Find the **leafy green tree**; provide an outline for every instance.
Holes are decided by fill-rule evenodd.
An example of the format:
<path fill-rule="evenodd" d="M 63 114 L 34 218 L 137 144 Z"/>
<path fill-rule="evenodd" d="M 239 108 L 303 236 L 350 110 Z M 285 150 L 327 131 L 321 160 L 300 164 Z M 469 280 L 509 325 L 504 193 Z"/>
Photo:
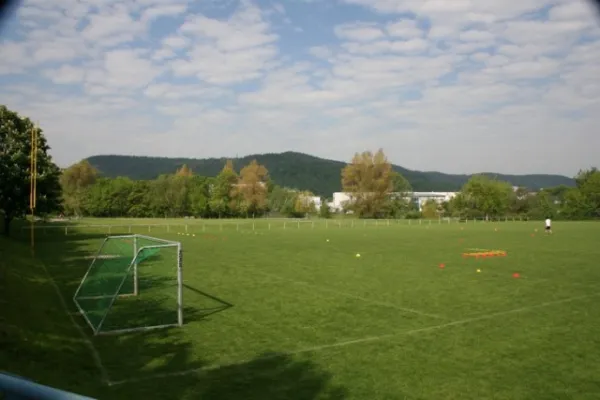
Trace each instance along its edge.
<path fill-rule="evenodd" d="M 29 118 L 24 117 L 0 104 L 0 213 L 3 217 L 4 227 L 4 234 L 9 235 L 11 222 L 16 218 L 24 217 L 29 208 L 30 188 L 32 136 L 31 134 L 34 128 L 37 132 L 36 146 L 37 150 L 37 165 L 36 169 L 37 185 L 36 214 L 43 215 L 59 210 L 61 205 L 60 170 L 53 161 L 49 153 L 50 148 L 41 129 L 35 127 Z"/>
<path fill-rule="evenodd" d="M 195 176 L 190 180 L 189 199 L 190 210 L 193 215 L 202 217 L 203 218 L 207 218 L 211 216 L 210 203 L 210 186 L 214 183 L 214 179 L 199 176 Z"/>
<path fill-rule="evenodd" d="M 149 218 L 155 216 L 152 211 L 152 203 L 150 194 L 152 187 L 152 181 L 134 181 L 127 199 L 128 201 L 129 208 L 127 212 L 127 216 L 137 218 Z"/>
<path fill-rule="evenodd" d="M 382 149 L 373 154 L 369 150 L 360 154 L 356 153 L 350 163 L 342 171 L 342 185 L 344 192 L 350 193 L 351 199 L 344 209 L 352 211 L 361 217 L 381 217 L 390 213 L 390 203 L 393 198 L 393 193 L 408 185 L 406 180 L 399 174 L 392 170 L 392 166 L 385 155 Z"/>
<path fill-rule="evenodd" d="M 87 188 L 95 183 L 98 177 L 99 173 L 86 159 L 73 165 L 62 171 L 60 178 L 60 182 L 62 190 L 64 210 L 67 214 L 74 215 L 81 215 L 83 211 L 83 203 Z"/>
<path fill-rule="evenodd" d="M 589 170 L 580 172 L 576 178 L 577 187 L 581 193 L 584 200 L 584 210 L 582 214 L 589 218 L 600 218 L 600 172 L 595 167 Z"/>
<path fill-rule="evenodd" d="M 327 219 L 331 218 L 331 212 L 327 199 L 323 198 L 321 200 L 321 204 L 319 210 L 319 217 L 322 218 Z"/>
<path fill-rule="evenodd" d="M 295 212 L 300 215 L 305 216 L 308 214 L 313 214 L 317 212 L 315 204 L 312 200 L 314 194 L 309 191 L 302 191 L 297 194 L 294 208 Z"/>
<path fill-rule="evenodd" d="M 469 218 L 469 209 L 468 200 L 465 194 L 459 192 L 458 194 L 449 201 L 449 210 L 450 214 L 454 217 L 461 218 Z"/>
<path fill-rule="evenodd" d="M 422 206 L 421 215 L 422 213 L 423 218 L 430 219 L 434 219 L 439 218 L 439 205 L 435 200 L 431 199 L 428 199 Z"/>
<path fill-rule="evenodd" d="M 86 190 L 84 213 L 91 216 L 98 217 L 123 217 L 128 216 L 131 208 L 131 194 L 135 186 L 135 182 L 128 178 L 122 177 L 113 179 L 105 178 L 99 178 L 96 183 L 90 186 Z"/>
<path fill-rule="evenodd" d="M 252 160 L 248 165 L 241 169 L 238 181 L 233 187 L 232 193 L 232 197 L 238 200 L 242 213 L 247 216 L 252 215 L 262 215 L 265 211 L 268 205 L 267 200 L 268 188 L 267 190 L 268 170 L 264 166 L 259 164 L 256 160 Z"/>
<path fill-rule="evenodd" d="M 531 201 L 532 195 L 528 189 L 523 187 L 519 187 L 515 192 L 512 198 L 511 204 L 509 208 L 511 213 L 515 215 L 519 215 L 523 216 L 528 214 L 530 210 L 532 203 Z"/>
<path fill-rule="evenodd" d="M 221 171 L 217 176 L 210 191 L 210 198 L 209 205 L 213 213 L 220 217 L 230 217 L 235 215 L 236 209 L 235 210 L 236 204 L 232 189 L 238 180 L 238 176 L 234 170 L 233 163 L 229 160 Z"/>
<path fill-rule="evenodd" d="M 566 192 L 563 201 L 561 205 L 561 214 L 567 219 L 578 220 L 587 218 L 586 213 L 588 207 L 587 204 L 587 200 L 582 192 L 577 188 L 573 188 Z"/>
<path fill-rule="evenodd" d="M 513 198 L 514 194 L 512 187 L 509 183 L 496 180 L 483 175 L 474 175 L 463 187 L 461 192 L 466 200 L 469 210 L 472 216 L 495 217 L 505 215 L 508 210 Z"/>
<path fill-rule="evenodd" d="M 530 219 L 536 219 L 538 220 L 548 218 L 556 218 L 558 209 L 554 203 L 554 200 L 550 193 L 544 190 L 542 190 L 537 193 L 529 196 L 529 201 L 528 210 L 527 214 Z"/>

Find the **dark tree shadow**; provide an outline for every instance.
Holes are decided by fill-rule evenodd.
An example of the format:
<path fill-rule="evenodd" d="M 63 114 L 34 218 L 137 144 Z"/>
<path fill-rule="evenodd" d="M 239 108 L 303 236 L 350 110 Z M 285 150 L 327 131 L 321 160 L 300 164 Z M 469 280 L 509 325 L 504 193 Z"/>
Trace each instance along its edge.
<path fill-rule="evenodd" d="M 265 353 L 249 361 L 216 369 L 199 370 L 179 376 L 173 375 L 165 376 L 154 381 L 140 381 L 130 383 L 137 387 L 136 395 L 145 398 L 176 399 L 249 400 L 341 400 L 347 397 L 347 390 L 331 383 L 332 375 L 323 371 L 311 360 L 295 360 L 292 356 L 279 353 Z M 117 385 L 110 388 L 109 393 L 110 397 L 116 399 L 124 399 L 132 394 L 131 389 Z M 171 386 L 181 387 L 181 391 L 171 392 Z M 168 381 L 168 387 L 164 386 Z"/>
<path fill-rule="evenodd" d="M 0 353 L 0 370 L 23 376 L 40 383 L 101 399 L 296 399 L 300 400 L 327 399 L 342 399 L 346 397 L 346 390 L 333 384 L 331 374 L 320 369 L 316 363 L 307 358 L 275 353 L 260 354 L 253 359 L 233 365 L 216 368 L 207 362 L 184 334 L 186 328 L 173 328 L 119 335 L 93 336 L 90 328 L 77 312 L 72 297 L 91 261 L 88 257 L 98 248 L 106 234 L 88 235 L 49 235 L 36 242 L 35 260 L 31 258 L 26 238 L 19 240 L 0 239 L 0 259 L 10 246 L 12 258 L 0 260 L 0 308 L 9 307 L 13 312 L 0 315 L 0 347 L 10 349 Z M 184 290 L 185 296 L 198 296 L 198 301 L 188 302 L 198 307 L 185 307 L 184 312 L 185 321 L 200 321 L 212 314 L 230 309 L 233 304 L 187 284 Z M 142 312 L 135 302 L 123 302 L 118 311 L 135 326 L 155 322 L 157 313 L 173 314 L 173 310 L 157 300 L 145 299 L 145 309 L 153 312 Z M 98 352 L 112 385 L 108 386 L 93 356 L 93 352 L 82 338 L 81 331 Z M 159 278 L 145 282 L 143 288 L 171 284 L 170 280 Z M 55 283 L 63 297 L 71 316 L 66 314 L 54 287 Z M 73 327 L 72 316 L 78 327 Z M 188 371 L 181 374 L 173 371 Z M 18 281 L 18 286 L 10 286 Z M 45 271 L 53 278 L 48 278 Z"/>

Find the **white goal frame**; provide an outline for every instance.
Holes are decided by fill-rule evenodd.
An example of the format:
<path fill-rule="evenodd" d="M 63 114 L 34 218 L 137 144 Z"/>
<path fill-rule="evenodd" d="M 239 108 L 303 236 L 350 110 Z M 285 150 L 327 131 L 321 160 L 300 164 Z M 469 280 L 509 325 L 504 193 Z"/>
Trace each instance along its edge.
<path fill-rule="evenodd" d="M 84 318 L 93 331 L 94 335 L 119 334 L 123 333 L 143 331 L 179 326 L 183 326 L 183 255 L 181 242 L 167 240 L 138 234 L 127 235 L 107 236 L 92 261 L 81 281 L 73 297 L 73 300 L 79 312 Z M 156 248 L 169 248 L 177 248 L 177 259 L 175 260 L 177 265 L 177 323 L 168 324 L 101 331 L 102 326 L 112 307 L 117 297 L 136 296 L 139 294 L 138 276 L 138 258 L 144 250 Z M 133 240 L 133 252 L 130 264 L 119 286 L 115 295 L 95 296 L 79 296 L 79 293 L 95 263 L 107 242 L 116 239 L 129 239 Z M 96 328 L 94 326 L 77 300 L 94 299 L 100 298 L 112 298 L 107 311 Z M 119 294 L 132 267 L 133 269 L 133 293 L 129 294 Z M 138 248 L 138 239 L 155 242 L 155 245 L 146 245 Z"/>

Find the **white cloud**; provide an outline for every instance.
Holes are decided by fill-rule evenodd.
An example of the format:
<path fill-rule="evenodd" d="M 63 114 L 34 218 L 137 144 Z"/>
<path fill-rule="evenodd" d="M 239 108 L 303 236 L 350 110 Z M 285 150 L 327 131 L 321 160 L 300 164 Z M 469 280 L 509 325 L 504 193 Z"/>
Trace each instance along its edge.
<path fill-rule="evenodd" d="M 317 58 L 324 59 L 326 59 L 332 56 L 332 51 L 328 48 L 324 46 L 315 46 L 308 49 L 309 54 Z"/>
<path fill-rule="evenodd" d="M 55 70 L 47 70 L 46 74 L 54 83 L 59 84 L 70 84 L 81 83 L 85 75 L 85 70 L 65 64 L 59 68 Z"/>
<path fill-rule="evenodd" d="M 186 12 L 187 8 L 187 4 L 174 4 L 170 5 L 160 5 L 151 7 L 144 10 L 141 18 L 145 21 L 151 21 L 157 19 L 161 17 L 171 17 L 180 15 Z"/>
<path fill-rule="evenodd" d="M 345 24 L 336 26 L 334 30 L 335 34 L 341 39 L 363 42 L 366 42 L 378 39 L 384 37 L 384 34 L 382 30 L 370 24 L 358 24 L 355 23 L 351 24 Z"/>
<path fill-rule="evenodd" d="M 463 41 L 474 42 L 490 42 L 494 40 L 494 35 L 488 31 L 478 30 L 468 30 L 463 32 L 459 35 L 459 39 Z"/>
<path fill-rule="evenodd" d="M 104 66 L 106 73 L 103 78 L 105 84 L 118 88 L 140 88 L 145 86 L 161 73 L 160 69 L 154 65 L 147 59 L 141 57 L 133 51 L 127 50 L 114 50 L 106 53 L 104 62 Z"/>
<path fill-rule="evenodd" d="M 397 22 L 391 23 L 386 26 L 386 30 L 389 35 L 394 37 L 407 38 L 419 37 L 423 35 L 424 32 L 419 28 L 417 22 L 413 20 L 404 19 Z"/>
<path fill-rule="evenodd" d="M 179 76 L 195 76 L 204 81 L 216 84 L 234 84 L 258 78 L 262 76 L 277 54 L 277 48 L 274 43 L 277 39 L 276 35 L 269 32 L 269 25 L 262 17 L 260 9 L 251 4 L 247 3 L 237 10 L 235 14 L 226 21 L 211 19 L 201 15 L 191 17 L 180 27 L 179 31 L 191 39 L 195 43 L 188 52 L 188 60 L 179 59 L 171 64 L 174 73 Z"/>
<path fill-rule="evenodd" d="M 129 11 L 130 11 L 126 5 L 118 5 L 108 9 L 104 9 L 100 13 L 91 15 L 87 26 L 82 30 L 81 34 L 83 38 L 100 46 L 105 45 L 110 46 L 129 41 L 136 36 L 143 34 L 146 29 L 146 25 L 140 21 L 133 18 Z"/>
<path fill-rule="evenodd" d="M 598 158 L 593 149 L 600 146 L 596 117 L 600 111 L 600 87 L 597 69 L 600 64 L 600 28 L 584 0 L 528 0 L 510 1 L 482 0 L 342 0 L 380 15 L 353 8 L 352 18 L 345 19 L 345 10 L 323 9 L 344 6 L 322 2 L 294 4 L 287 11 L 279 2 L 261 9 L 257 3 L 207 0 L 190 5 L 180 0 L 88 0 L 84 2 L 28 0 L 18 14 L 17 35 L 0 43 L 0 78 L 7 104 L 41 122 L 59 161 L 64 164 L 92 154 L 121 152 L 176 156 L 222 156 L 293 149 L 344 160 L 356 151 L 383 147 L 395 162 L 413 168 L 459 172 L 494 170 L 501 172 L 575 172 Z M 495 148 L 483 158 L 470 154 Z M 295 13 L 306 8 L 307 15 Z"/>

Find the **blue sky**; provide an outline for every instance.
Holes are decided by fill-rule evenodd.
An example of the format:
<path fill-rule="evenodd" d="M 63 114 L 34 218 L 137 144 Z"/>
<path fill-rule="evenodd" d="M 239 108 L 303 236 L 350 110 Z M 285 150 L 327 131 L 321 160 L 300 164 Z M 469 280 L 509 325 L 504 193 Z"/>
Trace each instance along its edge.
<path fill-rule="evenodd" d="M 26 0 L 5 24 L 0 45 L 0 78 L 4 104 L 38 122 L 48 137 L 55 160 L 62 166 L 96 154 L 124 154 L 189 157 L 218 157 L 293 150 L 348 161 L 356 151 L 384 149 L 390 160 L 407 168 L 455 173 L 482 172 L 575 174 L 579 169 L 598 165 L 600 98 L 600 17 L 586 0 L 286 0 L 133 0 Z"/>

